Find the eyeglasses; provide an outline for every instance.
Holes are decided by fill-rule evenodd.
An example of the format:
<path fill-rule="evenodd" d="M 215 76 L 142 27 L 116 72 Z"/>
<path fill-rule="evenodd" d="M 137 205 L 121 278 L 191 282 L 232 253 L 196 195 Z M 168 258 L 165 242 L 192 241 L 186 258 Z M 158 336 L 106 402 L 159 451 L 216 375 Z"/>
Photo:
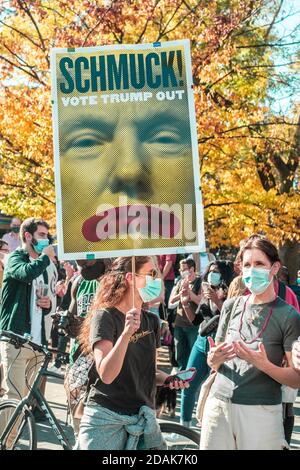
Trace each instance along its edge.
<path fill-rule="evenodd" d="M 146 273 L 142 273 L 138 274 L 136 272 L 136 276 L 147 276 L 147 275 L 152 277 L 152 279 L 156 279 L 158 276 L 158 271 L 156 269 L 152 269 L 152 270 Z"/>

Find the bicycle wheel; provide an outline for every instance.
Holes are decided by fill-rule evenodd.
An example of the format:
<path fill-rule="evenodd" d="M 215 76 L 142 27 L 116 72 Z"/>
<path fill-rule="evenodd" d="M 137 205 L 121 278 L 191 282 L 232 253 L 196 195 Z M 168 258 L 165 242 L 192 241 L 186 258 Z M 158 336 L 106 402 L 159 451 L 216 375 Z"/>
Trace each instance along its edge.
<path fill-rule="evenodd" d="M 176 423 L 170 422 L 161 422 L 159 423 L 161 431 L 169 449 L 175 450 L 176 449 L 199 449 L 200 437 L 200 433 L 195 430 L 188 428 Z"/>
<path fill-rule="evenodd" d="M 2 439 L 4 429 L 0 428 L 0 450 L 33 450 L 37 448 L 36 424 L 31 411 L 25 407 L 20 410 L 20 411 L 11 425 L 8 433 L 6 437 Z M 1 402 L 0 403 L 0 424 L 8 421 L 17 407 L 19 403 L 17 400 L 6 400 Z"/>

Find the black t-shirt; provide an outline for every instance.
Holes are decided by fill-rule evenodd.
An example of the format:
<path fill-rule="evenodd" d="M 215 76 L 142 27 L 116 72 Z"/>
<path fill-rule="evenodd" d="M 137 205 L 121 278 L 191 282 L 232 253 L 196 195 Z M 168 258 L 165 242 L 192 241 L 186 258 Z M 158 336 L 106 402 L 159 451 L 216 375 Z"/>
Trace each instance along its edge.
<path fill-rule="evenodd" d="M 160 347 L 160 333 L 159 320 L 157 316 L 147 311 L 142 310 L 141 319 L 141 324 L 139 330 L 131 337 L 121 371 L 114 381 L 108 385 L 103 383 L 98 375 L 96 381 L 91 386 L 87 402 L 90 404 L 96 403 L 113 411 L 125 414 L 137 414 L 141 406 L 146 405 L 154 410 L 154 404 L 156 388 L 156 348 Z M 105 310 L 101 310 L 95 314 L 91 322 L 90 341 L 92 348 L 99 340 L 110 340 L 114 345 L 124 329 L 125 321 L 125 315 L 115 308 L 108 308 Z M 90 373 L 91 375 L 95 374 L 95 367 Z"/>

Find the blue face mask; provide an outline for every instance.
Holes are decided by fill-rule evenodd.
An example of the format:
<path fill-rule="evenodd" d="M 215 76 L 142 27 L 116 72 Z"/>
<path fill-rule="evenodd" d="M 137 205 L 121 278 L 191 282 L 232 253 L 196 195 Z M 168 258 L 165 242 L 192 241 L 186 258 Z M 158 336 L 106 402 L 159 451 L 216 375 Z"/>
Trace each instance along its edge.
<path fill-rule="evenodd" d="M 41 254 L 44 248 L 48 246 L 49 246 L 49 239 L 33 239 L 33 247 L 35 251 L 39 254 Z"/>
<path fill-rule="evenodd" d="M 271 269 L 270 270 L 263 268 L 243 268 L 243 281 L 245 285 L 252 293 L 256 294 L 260 294 L 266 291 L 273 279 L 269 280 L 269 276 Z"/>
<path fill-rule="evenodd" d="M 207 279 L 208 283 L 213 286 L 218 286 L 220 284 L 221 280 L 221 274 L 217 272 L 209 272 Z"/>
<path fill-rule="evenodd" d="M 152 276 L 147 275 L 145 276 L 146 280 L 146 286 L 142 288 L 138 288 L 139 293 L 141 298 L 145 303 L 153 300 L 159 296 L 161 292 L 162 288 L 162 280 L 159 278 L 153 279 Z"/>

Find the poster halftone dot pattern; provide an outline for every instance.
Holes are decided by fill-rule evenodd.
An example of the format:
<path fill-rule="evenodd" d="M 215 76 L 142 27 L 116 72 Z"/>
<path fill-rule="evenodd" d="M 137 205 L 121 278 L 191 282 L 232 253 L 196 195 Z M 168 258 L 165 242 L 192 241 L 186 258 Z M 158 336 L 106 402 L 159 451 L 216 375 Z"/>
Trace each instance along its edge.
<path fill-rule="evenodd" d="M 196 232 L 196 206 L 191 132 L 189 114 L 188 94 L 183 46 L 163 47 L 156 49 L 119 50 L 115 51 L 96 48 L 87 48 L 87 52 L 76 51 L 56 54 L 57 87 L 57 99 L 59 166 L 61 186 L 61 212 L 64 253 L 81 253 L 106 252 L 136 249 L 182 247 L 197 244 L 197 236 L 190 240 L 183 231 L 181 238 L 137 239 L 128 238 L 106 239 L 91 241 L 86 236 L 82 226 L 89 226 L 91 220 L 100 213 L 102 204 L 119 208 L 126 196 L 128 206 L 142 205 L 148 207 L 155 205 L 176 206 L 178 212 L 183 214 L 181 221 L 184 225 L 185 204 L 191 206 L 188 224 L 192 232 Z M 151 66 L 151 71 L 145 69 L 149 54 L 154 54 L 148 62 Z M 162 78 L 162 61 L 169 69 Z M 110 78 L 108 63 L 114 55 Z M 92 62 L 97 73 L 91 76 Z M 69 92 L 73 85 L 75 90 Z M 162 83 L 156 87 L 160 79 Z"/>

